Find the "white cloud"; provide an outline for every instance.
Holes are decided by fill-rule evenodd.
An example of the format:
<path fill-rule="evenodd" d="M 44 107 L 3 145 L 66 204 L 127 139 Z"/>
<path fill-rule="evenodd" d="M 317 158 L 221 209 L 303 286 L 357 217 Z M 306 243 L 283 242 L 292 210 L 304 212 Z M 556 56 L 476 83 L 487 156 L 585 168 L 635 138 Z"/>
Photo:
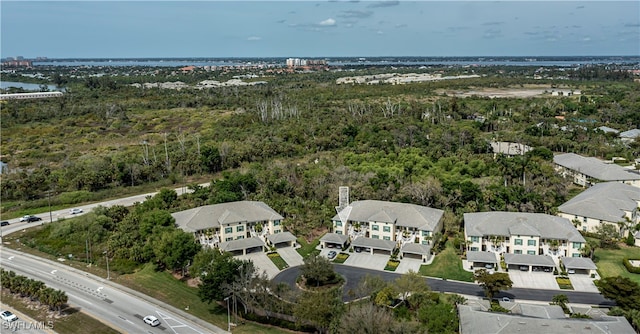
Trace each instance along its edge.
<path fill-rule="evenodd" d="M 584 41 L 590 41 L 591 39 L 591 38 L 587 36 L 588 37 L 585 37 L 581 40 Z"/>
<path fill-rule="evenodd" d="M 261 37 L 255 36 L 251 36 L 246 39 L 249 41 L 257 41 L 262 39 Z"/>
<path fill-rule="evenodd" d="M 332 26 L 336 25 L 336 21 L 332 18 L 327 18 L 329 19 L 324 20 L 319 23 L 322 26 Z"/>

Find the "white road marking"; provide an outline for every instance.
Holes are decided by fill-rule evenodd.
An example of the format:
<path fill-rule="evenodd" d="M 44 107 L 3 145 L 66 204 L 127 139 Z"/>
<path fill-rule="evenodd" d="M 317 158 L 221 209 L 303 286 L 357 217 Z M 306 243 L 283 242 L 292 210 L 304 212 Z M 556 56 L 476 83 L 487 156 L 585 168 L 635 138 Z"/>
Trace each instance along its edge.
<path fill-rule="evenodd" d="M 54 275 L 55 275 L 55 274 L 57 271 L 58 270 L 55 270 L 51 271 L 51 274 Z"/>
<path fill-rule="evenodd" d="M 102 287 L 98 287 L 96 290 L 97 292 L 101 292 L 101 290 L 105 287 L 100 286 Z"/>

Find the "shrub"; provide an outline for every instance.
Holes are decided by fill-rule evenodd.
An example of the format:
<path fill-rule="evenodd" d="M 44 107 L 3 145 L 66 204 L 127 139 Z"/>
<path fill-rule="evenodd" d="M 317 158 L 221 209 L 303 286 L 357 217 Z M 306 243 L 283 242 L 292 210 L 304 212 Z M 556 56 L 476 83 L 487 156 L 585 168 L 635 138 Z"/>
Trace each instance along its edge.
<path fill-rule="evenodd" d="M 399 265 L 400 261 L 390 260 L 389 260 L 384 270 L 391 271 L 395 271 Z"/>
<path fill-rule="evenodd" d="M 640 274 L 640 267 L 636 267 L 632 265 L 629 258 L 624 258 L 623 261 L 623 263 L 627 270 L 631 273 Z M 638 259 L 634 259 L 632 260 L 636 260 Z"/>

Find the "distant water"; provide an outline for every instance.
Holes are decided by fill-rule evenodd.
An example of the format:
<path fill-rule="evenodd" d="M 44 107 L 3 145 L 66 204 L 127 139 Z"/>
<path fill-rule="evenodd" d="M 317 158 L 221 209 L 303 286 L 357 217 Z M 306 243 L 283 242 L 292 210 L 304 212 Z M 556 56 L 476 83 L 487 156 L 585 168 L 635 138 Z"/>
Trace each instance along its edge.
<path fill-rule="evenodd" d="M 20 82 L 0 81 L 0 88 L 2 89 L 6 89 L 10 87 L 20 88 L 26 90 L 31 91 L 35 91 L 39 92 L 41 89 L 41 84 L 25 83 Z M 64 88 L 57 87 L 54 85 L 46 85 L 50 92 L 51 91 L 64 91 Z"/>
<path fill-rule="evenodd" d="M 329 66 L 433 66 L 437 65 L 466 66 L 544 66 L 571 67 L 590 64 L 620 64 L 627 65 L 640 64 L 640 57 L 552 57 L 536 58 L 514 57 L 479 58 L 471 57 L 455 58 L 457 57 L 427 58 L 406 57 L 388 58 L 324 58 Z M 253 65 L 276 66 L 285 66 L 286 58 L 258 58 L 236 59 L 194 58 L 188 59 L 63 59 L 34 62 L 34 66 L 57 66 L 78 67 L 82 66 L 95 67 L 106 67 L 110 66 L 123 67 L 145 66 L 152 67 L 157 67 L 212 66 L 244 66 Z"/>

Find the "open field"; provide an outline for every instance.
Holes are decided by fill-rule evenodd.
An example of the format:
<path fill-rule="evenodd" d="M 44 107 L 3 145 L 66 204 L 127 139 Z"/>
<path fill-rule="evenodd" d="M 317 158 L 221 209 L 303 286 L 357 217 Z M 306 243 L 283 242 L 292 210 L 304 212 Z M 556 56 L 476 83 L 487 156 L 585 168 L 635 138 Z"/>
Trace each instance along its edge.
<path fill-rule="evenodd" d="M 628 245 L 620 243 L 620 249 L 604 249 L 598 248 L 595 253 L 596 260 L 595 262 L 598 268 L 598 271 L 601 277 L 621 276 L 626 277 L 640 284 L 640 274 L 636 274 L 628 272 L 622 261 L 626 257 L 633 259 L 640 259 L 640 247 L 626 246 Z"/>

